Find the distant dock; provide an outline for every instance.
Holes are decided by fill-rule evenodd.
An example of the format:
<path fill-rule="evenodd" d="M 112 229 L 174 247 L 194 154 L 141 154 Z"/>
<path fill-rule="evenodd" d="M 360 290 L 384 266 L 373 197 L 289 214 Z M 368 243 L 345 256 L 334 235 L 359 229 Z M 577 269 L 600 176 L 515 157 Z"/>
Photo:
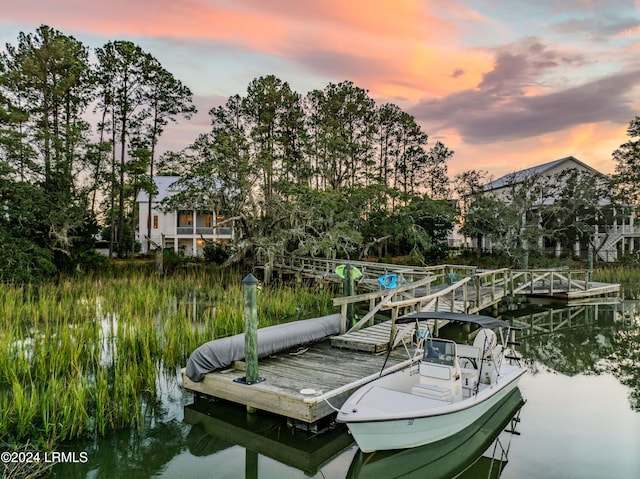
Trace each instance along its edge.
<path fill-rule="evenodd" d="M 447 264 L 420 267 L 350 260 L 349 264 L 358 269 L 362 276 L 358 281 L 352 295 L 334 298 L 334 305 L 339 306 L 346 324 L 347 310 L 357 308 L 360 312 L 358 324 L 348 332 L 374 325 L 376 315 L 385 311 L 392 321 L 404 312 L 416 310 L 476 313 L 496 305 L 505 298 L 511 296 L 544 297 L 566 301 L 603 297 L 619 296 L 621 284 L 596 282 L 591 279 L 592 271 L 587 269 L 572 270 L 567 268 L 533 269 L 520 270 L 507 268 L 495 269 L 482 269 L 472 266 Z M 275 259 L 273 265 L 265 269 L 265 275 L 274 273 L 335 283 L 343 282 L 336 272 L 336 268 L 348 262 L 344 260 L 282 256 Z M 390 289 L 385 288 L 380 284 L 379 278 L 392 275 L 396 278 L 397 287 Z"/>

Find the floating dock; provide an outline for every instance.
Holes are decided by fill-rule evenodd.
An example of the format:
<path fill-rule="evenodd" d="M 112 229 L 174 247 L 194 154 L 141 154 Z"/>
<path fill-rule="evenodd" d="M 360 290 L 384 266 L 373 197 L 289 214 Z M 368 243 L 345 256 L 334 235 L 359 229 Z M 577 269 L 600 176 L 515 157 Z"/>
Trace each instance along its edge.
<path fill-rule="evenodd" d="M 244 377 L 243 363 L 237 362 L 231 368 L 206 374 L 201 382 L 191 381 L 182 369 L 183 387 L 196 393 L 223 399 L 290 418 L 301 423 L 313 424 L 335 413 L 334 407 L 339 408 L 356 389 L 378 377 L 387 357 L 387 353 L 375 354 L 345 349 L 333 348 L 328 339 L 301 349 L 282 352 L 259 361 L 259 375 L 264 381 L 248 385 L 235 381 Z M 411 361 L 404 347 L 398 347 L 390 353 L 384 373 L 389 373 L 407 366 Z"/>

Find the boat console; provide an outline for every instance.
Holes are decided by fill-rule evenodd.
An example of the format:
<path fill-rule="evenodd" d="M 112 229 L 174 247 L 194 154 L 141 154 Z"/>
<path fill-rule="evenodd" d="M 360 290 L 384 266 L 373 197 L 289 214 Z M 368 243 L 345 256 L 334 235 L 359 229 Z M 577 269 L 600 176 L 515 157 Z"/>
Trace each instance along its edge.
<path fill-rule="evenodd" d="M 457 356 L 456 343 L 448 340 L 433 338 L 426 338 L 424 345 L 424 355 L 419 367 L 419 383 L 412 386 L 411 392 L 416 395 L 449 402 L 456 402 L 462 398 L 461 393 L 460 379 L 461 375 Z"/>

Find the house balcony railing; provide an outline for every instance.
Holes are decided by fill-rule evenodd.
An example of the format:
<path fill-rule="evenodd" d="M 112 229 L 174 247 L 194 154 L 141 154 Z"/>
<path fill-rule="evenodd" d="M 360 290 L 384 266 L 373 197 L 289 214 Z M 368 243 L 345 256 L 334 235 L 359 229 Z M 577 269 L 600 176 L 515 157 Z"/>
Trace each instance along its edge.
<path fill-rule="evenodd" d="M 177 227 L 176 233 L 179 235 L 207 235 L 228 236 L 232 236 L 234 230 L 230 227 L 196 227 L 194 231 L 194 226 L 190 226 L 186 227 Z"/>
<path fill-rule="evenodd" d="M 632 225 L 622 225 L 609 226 L 605 229 L 610 235 L 617 234 L 640 234 L 640 224 L 636 224 Z"/>

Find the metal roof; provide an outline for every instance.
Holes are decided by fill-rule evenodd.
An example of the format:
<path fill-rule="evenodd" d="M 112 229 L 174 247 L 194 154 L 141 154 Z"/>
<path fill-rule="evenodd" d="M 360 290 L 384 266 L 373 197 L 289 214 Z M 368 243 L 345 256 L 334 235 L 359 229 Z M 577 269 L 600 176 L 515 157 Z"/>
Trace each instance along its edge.
<path fill-rule="evenodd" d="M 486 191 L 498 189 L 506 186 L 522 182 L 531 177 L 542 174 L 565 162 L 571 161 L 596 174 L 601 174 L 600 172 L 572 156 L 567 157 L 542 164 L 507 174 L 483 186 L 483 189 Z"/>

